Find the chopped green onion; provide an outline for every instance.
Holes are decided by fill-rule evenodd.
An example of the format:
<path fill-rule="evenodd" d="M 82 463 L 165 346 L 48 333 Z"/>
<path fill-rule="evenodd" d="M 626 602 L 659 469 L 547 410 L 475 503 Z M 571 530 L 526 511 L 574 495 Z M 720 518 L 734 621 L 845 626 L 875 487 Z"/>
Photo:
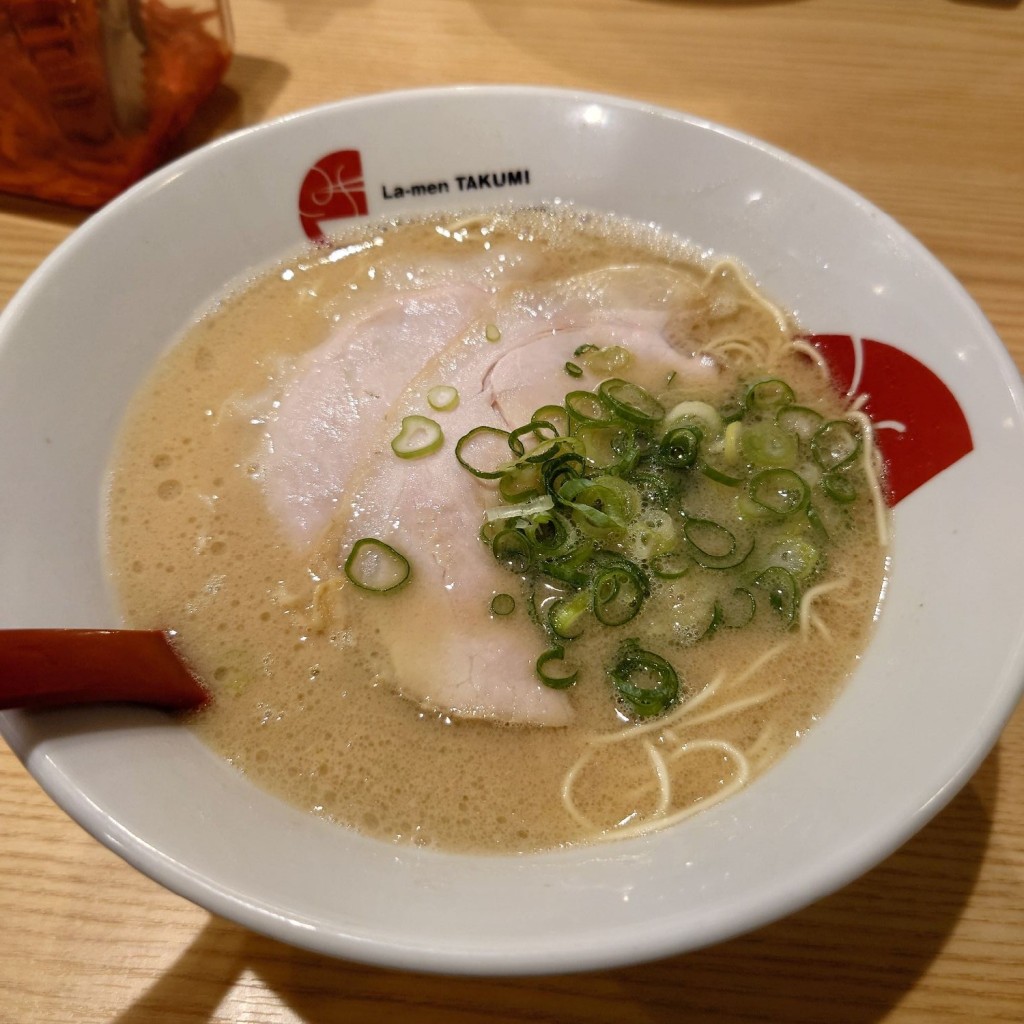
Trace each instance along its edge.
<path fill-rule="evenodd" d="M 715 569 L 723 569 L 734 568 L 744 562 L 753 548 L 753 540 L 747 545 L 740 544 L 734 534 L 723 526 L 710 520 L 694 518 L 688 518 L 684 521 L 683 529 L 686 551 L 695 562 L 704 568 Z"/>
<path fill-rule="evenodd" d="M 577 455 L 582 459 L 584 447 L 583 443 L 574 437 L 555 436 L 544 440 L 531 451 L 523 456 L 521 461 L 528 464 L 536 464 L 545 463 L 554 458 L 571 453 Z"/>
<path fill-rule="evenodd" d="M 558 438 L 558 430 L 551 422 L 540 420 L 531 420 L 530 422 L 511 431 L 508 436 L 508 446 L 517 457 L 522 457 L 525 453 L 525 447 L 519 438 L 532 434 L 540 441 L 550 441 Z M 551 431 L 551 436 L 546 438 L 542 435 L 543 430 Z"/>
<path fill-rule="evenodd" d="M 493 343 L 500 341 L 501 337 L 501 333 L 496 324 L 487 324 L 485 330 L 485 336 L 487 341 Z"/>
<path fill-rule="evenodd" d="M 534 547 L 541 555 L 551 557 L 562 555 L 576 545 L 578 538 L 578 533 L 559 512 L 550 511 L 535 516 L 521 529 Z"/>
<path fill-rule="evenodd" d="M 680 578 L 686 574 L 692 567 L 694 563 L 692 558 L 683 551 L 675 551 L 653 557 L 649 562 L 650 570 L 653 575 L 661 579 L 672 580 Z"/>
<path fill-rule="evenodd" d="M 562 486 L 570 480 L 577 479 L 581 477 L 587 467 L 585 457 L 573 451 L 563 451 L 551 458 L 543 461 L 540 466 L 541 476 L 545 490 L 553 497 L 557 496 Z"/>
<path fill-rule="evenodd" d="M 789 467 L 795 463 L 799 448 L 799 443 L 796 435 L 770 422 L 763 422 L 744 427 L 740 437 L 740 448 L 745 458 L 751 463 L 760 467 L 780 466 Z"/>
<path fill-rule="evenodd" d="M 755 583 L 767 592 L 770 605 L 782 618 L 785 624 L 789 625 L 794 621 L 799 605 L 797 586 L 792 573 L 779 566 L 771 566 L 765 570 L 756 578 Z"/>
<path fill-rule="evenodd" d="M 734 420 L 726 425 L 723 442 L 723 454 L 725 461 L 731 464 L 735 464 L 739 461 L 740 453 L 740 439 L 743 428 L 742 421 Z"/>
<path fill-rule="evenodd" d="M 722 405 L 718 411 L 724 424 L 728 425 L 734 422 L 741 420 L 745 414 L 746 410 L 745 404 L 740 399 L 731 399 Z"/>
<path fill-rule="evenodd" d="M 499 492 L 504 500 L 514 503 L 531 498 L 539 494 L 542 488 L 542 480 L 537 467 L 533 465 L 517 465 L 508 469 L 499 479 L 498 486 Z"/>
<path fill-rule="evenodd" d="M 660 464 L 670 469 L 684 469 L 693 465 L 696 459 L 701 439 L 701 434 L 699 428 L 689 427 L 674 427 L 668 431 L 662 439 L 658 448 L 657 459 Z"/>
<path fill-rule="evenodd" d="M 666 414 L 664 422 L 671 427 L 696 427 L 701 435 L 715 436 L 722 431 L 722 420 L 719 412 L 706 402 L 689 400 L 675 404 Z"/>
<path fill-rule="evenodd" d="M 667 511 L 671 497 L 669 484 L 657 470 L 633 472 L 630 476 L 630 482 L 638 491 L 642 502 Z"/>
<path fill-rule="evenodd" d="M 588 585 L 589 576 L 587 570 L 588 563 L 595 551 L 595 543 L 591 540 L 585 540 L 581 544 L 562 555 L 547 558 L 538 562 L 538 569 L 546 575 L 575 588 L 581 588 Z"/>
<path fill-rule="evenodd" d="M 844 420 L 834 420 L 826 423 L 816 431 L 811 441 L 812 454 L 820 466 L 827 471 L 838 469 L 849 464 L 856 458 L 861 446 L 861 439 L 852 424 Z"/>
<path fill-rule="evenodd" d="M 377 538 L 367 537 L 355 542 L 344 564 L 344 573 L 353 584 L 361 589 L 373 592 L 384 593 L 398 589 L 411 577 L 410 563 L 401 553 Z"/>
<path fill-rule="evenodd" d="M 622 530 L 636 514 L 638 502 L 635 492 L 620 477 L 602 476 L 594 479 L 580 477 L 569 480 L 561 486 L 557 494 L 557 500 L 577 512 L 586 524 L 599 530 Z"/>
<path fill-rule="evenodd" d="M 745 404 L 747 409 L 753 411 L 764 411 L 778 408 L 792 404 L 795 397 L 791 387 L 784 381 L 777 379 L 767 379 L 753 384 L 746 393 Z"/>
<path fill-rule="evenodd" d="M 547 671 L 547 665 L 551 662 L 562 662 L 564 658 L 564 648 L 560 646 L 555 646 L 541 654 L 536 663 L 536 672 L 543 684 L 553 689 L 565 689 L 571 686 L 576 682 L 578 675 L 578 669 L 566 674 L 564 670 L 560 673 Z"/>
<path fill-rule="evenodd" d="M 648 589 L 641 570 L 629 562 L 609 566 L 596 574 L 592 587 L 594 616 L 604 625 L 620 626 L 636 617 L 642 606 Z"/>
<path fill-rule="evenodd" d="M 619 378 L 612 378 L 602 382 L 598 388 L 598 393 L 607 406 L 620 417 L 628 422 L 641 425 L 653 425 L 659 423 L 665 416 L 665 409 L 647 390 L 637 385 Z"/>
<path fill-rule="evenodd" d="M 456 388 L 446 385 L 438 385 L 431 388 L 427 394 L 427 402 L 435 411 L 452 411 L 459 403 L 459 393 Z"/>
<path fill-rule="evenodd" d="M 829 533 L 820 515 L 817 510 L 813 505 L 809 505 L 806 511 L 807 520 L 811 527 L 813 533 L 820 543 L 824 545 L 829 543 Z"/>
<path fill-rule="evenodd" d="M 571 362 L 566 362 L 564 366 L 565 372 L 570 376 L 576 378 L 582 377 L 583 373 L 583 369 L 575 363 Z"/>
<path fill-rule="evenodd" d="M 552 605 L 548 614 L 548 624 L 552 632 L 560 639 L 574 639 L 583 633 L 587 614 L 591 609 L 592 601 L 590 591 L 580 591 L 570 597 L 558 599 Z"/>
<path fill-rule="evenodd" d="M 510 614 L 515 610 L 516 604 L 514 597 L 506 593 L 499 593 L 493 597 L 490 606 L 492 613 L 501 616 L 506 616 Z"/>
<path fill-rule="evenodd" d="M 818 548 L 813 544 L 799 537 L 795 537 L 777 543 L 769 553 L 767 560 L 769 566 L 778 566 L 786 570 L 797 580 L 805 580 L 811 576 L 819 566 L 822 556 Z"/>
<path fill-rule="evenodd" d="M 847 472 L 843 469 L 832 469 L 825 473 L 821 481 L 822 488 L 829 497 L 842 504 L 847 504 L 856 500 L 857 492 L 855 485 Z"/>
<path fill-rule="evenodd" d="M 512 526 L 508 526 L 497 534 L 491 544 L 492 552 L 495 558 L 503 567 L 516 574 L 522 574 L 528 569 L 533 559 L 532 547 L 527 537 Z"/>
<path fill-rule="evenodd" d="M 822 423 L 823 417 L 816 411 L 805 407 L 794 405 L 788 405 L 779 409 L 775 417 L 775 423 L 783 429 L 796 434 L 801 441 L 809 441 Z"/>
<path fill-rule="evenodd" d="M 458 440 L 455 447 L 455 456 L 459 463 L 472 474 L 481 479 L 498 479 L 507 470 L 507 457 L 509 432 L 490 426 L 483 425 L 474 428 Z"/>
<path fill-rule="evenodd" d="M 422 457 L 437 451 L 443 445 L 444 437 L 441 428 L 436 421 L 421 415 L 411 415 L 403 418 L 400 432 L 391 442 L 392 449 L 397 456 L 407 459 Z"/>
<path fill-rule="evenodd" d="M 565 398 L 565 406 L 572 421 L 579 424 L 607 426 L 613 422 L 613 417 L 611 411 L 595 393 L 587 391 L 574 391 L 567 394 Z"/>
<path fill-rule="evenodd" d="M 748 483 L 748 496 L 758 507 L 779 515 L 790 515 L 803 509 L 808 503 L 810 491 L 806 483 L 798 474 L 788 469 L 770 469 L 757 473 Z"/>
<path fill-rule="evenodd" d="M 510 506 L 500 506 L 489 508 L 485 511 L 485 518 L 487 522 L 492 522 L 509 519 L 528 518 L 537 514 L 547 512 L 554 507 L 554 500 L 548 495 L 542 495 L 530 501 Z"/>
<path fill-rule="evenodd" d="M 738 477 L 723 471 L 703 461 L 700 464 L 700 470 L 704 476 L 720 484 L 734 488 L 739 486 L 744 482 L 742 477 Z"/>
<path fill-rule="evenodd" d="M 618 659 L 608 672 L 617 693 L 638 717 L 652 717 L 662 713 L 678 700 L 680 686 L 678 674 L 668 661 L 652 652 L 642 649 L 633 641 L 622 645 Z"/>
<path fill-rule="evenodd" d="M 545 421 L 553 424 L 559 436 L 567 436 L 570 431 L 570 422 L 567 411 L 563 405 L 552 405 L 543 406 L 534 412 L 531 417 L 531 421 Z"/>
<path fill-rule="evenodd" d="M 574 354 L 594 373 L 609 374 L 626 369 L 632 363 L 632 354 L 622 346 L 610 345 L 602 348 L 594 345 L 580 346 Z"/>

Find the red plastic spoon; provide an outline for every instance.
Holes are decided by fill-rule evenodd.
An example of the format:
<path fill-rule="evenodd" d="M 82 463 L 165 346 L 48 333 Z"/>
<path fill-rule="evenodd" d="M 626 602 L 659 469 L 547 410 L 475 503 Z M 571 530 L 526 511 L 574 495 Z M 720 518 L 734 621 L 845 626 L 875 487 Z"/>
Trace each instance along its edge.
<path fill-rule="evenodd" d="M 0 630 L 0 708 L 36 708 L 103 702 L 127 702 L 145 704 L 173 710 L 187 710 L 202 707 L 211 696 L 181 659 L 165 631 L 60 629 L 30 629 L 26 630 Z"/>

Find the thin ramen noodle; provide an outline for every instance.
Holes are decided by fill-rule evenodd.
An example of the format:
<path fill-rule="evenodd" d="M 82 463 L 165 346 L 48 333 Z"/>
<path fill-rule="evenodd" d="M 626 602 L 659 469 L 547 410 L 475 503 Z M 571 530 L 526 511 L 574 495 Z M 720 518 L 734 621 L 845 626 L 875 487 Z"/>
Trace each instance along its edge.
<path fill-rule="evenodd" d="M 765 299 L 737 264 L 714 260 L 648 227 L 559 207 L 377 225 L 334 245 L 296 253 L 223 296 L 167 353 L 128 409 L 109 475 L 108 545 L 111 574 L 128 624 L 177 630 L 182 651 L 215 694 L 211 707 L 188 720 L 191 728 L 255 782 L 302 808 L 380 838 L 461 851 L 522 852 L 630 835 L 673 824 L 734 793 L 765 770 L 826 710 L 868 639 L 887 564 L 887 523 L 869 421 L 831 385 L 790 318 Z"/>

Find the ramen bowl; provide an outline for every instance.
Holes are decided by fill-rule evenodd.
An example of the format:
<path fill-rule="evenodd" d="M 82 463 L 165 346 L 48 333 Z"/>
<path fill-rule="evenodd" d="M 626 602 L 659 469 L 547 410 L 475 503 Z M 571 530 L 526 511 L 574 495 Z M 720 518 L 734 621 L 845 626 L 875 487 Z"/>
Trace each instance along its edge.
<path fill-rule="evenodd" d="M 0 515 L 6 550 L 0 619 L 3 627 L 118 626 L 120 622 L 104 566 L 102 490 L 105 470 L 125 406 L 162 352 L 227 287 L 306 240 L 327 237 L 363 220 L 501 203 L 563 202 L 655 223 L 713 254 L 741 259 L 768 295 L 795 313 L 852 393 L 864 393 L 874 418 L 888 421 L 893 565 L 878 623 L 838 701 L 791 751 L 745 790 L 662 832 L 619 841 L 516 856 L 463 855 L 378 841 L 299 811 L 255 787 L 174 718 L 143 708 L 111 706 L 0 716 L 2 734 L 46 791 L 77 822 L 139 870 L 210 911 L 285 942 L 330 955 L 406 969 L 467 974 L 519 974 L 594 969 L 693 950 L 771 922 L 835 890 L 886 857 L 949 801 L 989 751 L 1021 694 L 1024 660 L 1024 548 L 1009 545 L 1024 494 L 1021 388 L 1017 370 L 983 316 L 939 262 L 887 216 L 825 175 L 756 140 L 685 115 L 599 95 L 508 87 L 446 89 L 369 97 L 326 106 L 243 131 L 162 169 L 89 220 L 42 265 L 0 318 L 0 471 L 8 496 Z"/>

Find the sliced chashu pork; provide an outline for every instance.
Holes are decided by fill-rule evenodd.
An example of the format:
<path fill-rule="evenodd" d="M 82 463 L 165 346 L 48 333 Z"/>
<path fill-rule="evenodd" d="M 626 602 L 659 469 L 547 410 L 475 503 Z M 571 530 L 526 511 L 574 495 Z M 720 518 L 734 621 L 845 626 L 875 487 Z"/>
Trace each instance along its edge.
<path fill-rule="evenodd" d="M 257 399 L 255 412 L 266 424 L 258 460 L 267 502 L 291 544 L 300 549 L 315 540 L 344 501 L 350 477 L 389 411 L 415 373 L 465 332 L 495 301 L 495 295 L 530 270 L 534 260 L 527 249 L 511 241 L 492 251 L 448 262 L 435 259 L 429 269 L 389 264 L 377 268 L 377 277 L 391 283 L 392 289 L 347 309 L 344 322 L 321 344 L 306 354 L 280 385 Z"/>
<path fill-rule="evenodd" d="M 353 517 L 327 534 L 322 551 L 335 568 L 343 564 L 351 545 L 360 537 L 378 537 L 402 552 L 412 564 L 412 579 L 404 589 L 381 599 L 347 588 L 348 599 L 380 601 L 375 633 L 389 660 L 389 681 L 406 697 L 451 715 L 521 724 L 560 726 L 572 721 L 570 695 L 544 687 L 535 676 L 535 662 L 544 644 L 523 608 L 504 618 L 490 613 L 491 597 L 500 592 L 518 593 L 518 580 L 498 565 L 478 536 L 486 507 L 497 503 L 494 488 L 475 479 L 454 459 L 454 441 L 474 427 L 485 423 L 508 430 L 524 423 L 539 405 L 561 401 L 567 391 L 582 386 L 563 371 L 579 344 L 620 344 L 636 356 L 630 379 L 657 388 L 673 370 L 680 378 L 712 372 L 705 361 L 679 353 L 664 338 L 668 312 L 655 303 L 652 308 L 612 306 L 603 289 L 580 288 L 577 281 L 544 295 L 518 296 L 493 316 L 502 338 L 493 345 L 478 330 L 457 341 L 413 379 L 395 406 L 374 449 L 350 490 Z M 462 400 L 454 412 L 436 415 L 447 437 L 442 451 L 419 460 L 398 460 L 386 446 L 405 413 L 426 411 L 421 396 L 436 382 L 457 387 Z"/>

